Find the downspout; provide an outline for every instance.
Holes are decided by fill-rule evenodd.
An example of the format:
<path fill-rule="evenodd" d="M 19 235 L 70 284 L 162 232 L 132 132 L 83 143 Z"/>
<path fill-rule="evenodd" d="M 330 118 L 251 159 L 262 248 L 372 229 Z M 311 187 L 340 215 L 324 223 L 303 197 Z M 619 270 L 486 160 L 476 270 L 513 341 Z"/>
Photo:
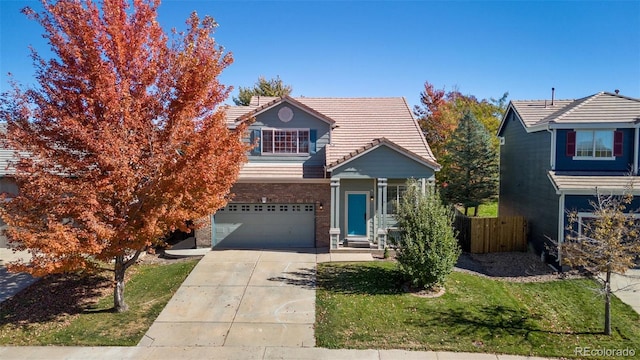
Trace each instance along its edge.
<path fill-rule="evenodd" d="M 634 142 L 633 146 L 634 152 L 634 158 L 632 168 L 633 175 L 637 175 L 638 173 L 639 150 L 638 148 L 640 145 L 640 135 L 639 124 L 634 125 Z"/>
<path fill-rule="evenodd" d="M 559 200 L 558 221 L 558 262 L 561 270 L 562 268 L 562 251 L 561 253 L 560 245 L 564 243 L 564 230 L 565 232 L 564 218 L 565 210 L 564 212 L 565 204 L 565 194 L 561 191 Z"/>
<path fill-rule="evenodd" d="M 556 153 L 557 149 L 556 148 L 557 130 L 555 129 L 550 129 L 547 125 L 547 130 L 551 135 L 551 139 L 550 160 L 550 164 L 551 170 L 555 170 L 556 157 Z"/>

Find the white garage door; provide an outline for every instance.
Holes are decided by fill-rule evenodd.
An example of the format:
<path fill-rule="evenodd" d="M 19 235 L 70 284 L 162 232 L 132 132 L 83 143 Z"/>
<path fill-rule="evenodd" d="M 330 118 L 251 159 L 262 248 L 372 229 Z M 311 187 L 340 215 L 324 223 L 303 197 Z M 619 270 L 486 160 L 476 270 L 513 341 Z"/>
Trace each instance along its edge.
<path fill-rule="evenodd" d="M 218 211 L 214 218 L 215 230 L 213 242 L 215 247 L 226 248 L 278 248 L 301 247 L 315 247 L 315 208 L 313 204 L 239 204 L 233 203 Z"/>

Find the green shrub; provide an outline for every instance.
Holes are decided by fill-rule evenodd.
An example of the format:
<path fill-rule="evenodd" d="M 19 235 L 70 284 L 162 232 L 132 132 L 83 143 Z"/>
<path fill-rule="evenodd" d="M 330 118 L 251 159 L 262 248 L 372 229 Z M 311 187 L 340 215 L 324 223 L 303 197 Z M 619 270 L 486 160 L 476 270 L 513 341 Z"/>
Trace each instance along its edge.
<path fill-rule="evenodd" d="M 423 193 L 417 181 L 412 179 L 407 182 L 407 190 L 399 202 L 397 217 L 401 235 L 393 241 L 397 248 L 396 256 L 400 269 L 411 281 L 414 287 L 431 289 L 443 286 L 446 277 L 452 270 L 460 254 L 460 250 L 452 226 L 454 211 L 442 203 L 439 193 L 432 187 L 427 187 L 426 192 Z"/>

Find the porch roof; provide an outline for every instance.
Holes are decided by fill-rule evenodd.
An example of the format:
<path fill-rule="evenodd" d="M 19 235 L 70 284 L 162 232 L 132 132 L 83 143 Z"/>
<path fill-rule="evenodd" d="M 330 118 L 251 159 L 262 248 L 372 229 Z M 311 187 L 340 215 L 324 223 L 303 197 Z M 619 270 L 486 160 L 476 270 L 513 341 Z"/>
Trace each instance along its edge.
<path fill-rule="evenodd" d="M 357 149 L 334 161 L 328 165 L 328 171 L 332 171 L 337 168 L 344 165 L 357 158 L 372 151 L 381 146 L 386 146 L 420 163 L 435 170 L 440 170 L 440 165 L 435 162 L 425 158 L 383 137 L 375 139 L 369 143 Z"/>
<path fill-rule="evenodd" d="M 640 176 L 631 176 L 622 173 L 618 174 L 609 174 L 582 172 L 561 172 L 549 171 L 548 176 L 554 187 L 557 194 L 574 195 L 594 195 L 598 192 L 604 195 L 611 194 L 616 194 L 631 193 L 634 195 L 640 195 Z"/>

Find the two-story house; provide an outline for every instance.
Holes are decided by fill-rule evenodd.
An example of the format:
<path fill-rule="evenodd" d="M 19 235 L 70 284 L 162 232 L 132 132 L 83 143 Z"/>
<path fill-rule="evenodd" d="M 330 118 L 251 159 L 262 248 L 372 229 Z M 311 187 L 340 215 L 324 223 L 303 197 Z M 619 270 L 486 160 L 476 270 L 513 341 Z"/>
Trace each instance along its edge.
<path fill-rule="evenodd" d="M 498 134 L 501 138 L 500 168 L 499 215 L 523 215 L 529 223 L 529 243 L 533 250 L 551 263 L 562 265 L 562 256 L 553 245 L 553 241 L 563 242 L 566 235 L 567 213 L 576 211 L 582 217 L 592 217 L 593 209 L 588 201 L 595 199 L 596 190 L 603 194 L 622 194 L 632 181 L 636 185 L 632 190 L 635 197 L 628 210 L 637 210 L 640 206 L 640 180 L 638 176 L 639 158 L 640 99 L 626 97 L 615 93 L 601 92 L 576 100 L 554 100 L 552 94 L 552 100 L 511 101 L 499 127 Z"/>
<path fill-rule="evenodd" d="M 245 121 L 251 121 L 248 140 L 258 145 L 250 153 L 237 182 L 232 189 L 233 196 L 228 205 L 207 219 L 211 225 L 197 231 L 196 236 L 199 246 L 246 248 L 329 247 L 334 250 L 344 246 L 362 246 L 384 248 L 388 232 L 394 225 L 393 215 L 395 202 L 402 194 L 407 178 L 419 179 L 424 186 L 433 182 L 435 173 L 440 168 L 404 98 L 294 98 L 286 96 L 279 98 L 254 97 L 249 106 L 232 106 L 227 109 L 228 126 L 232 128 Z"/>

